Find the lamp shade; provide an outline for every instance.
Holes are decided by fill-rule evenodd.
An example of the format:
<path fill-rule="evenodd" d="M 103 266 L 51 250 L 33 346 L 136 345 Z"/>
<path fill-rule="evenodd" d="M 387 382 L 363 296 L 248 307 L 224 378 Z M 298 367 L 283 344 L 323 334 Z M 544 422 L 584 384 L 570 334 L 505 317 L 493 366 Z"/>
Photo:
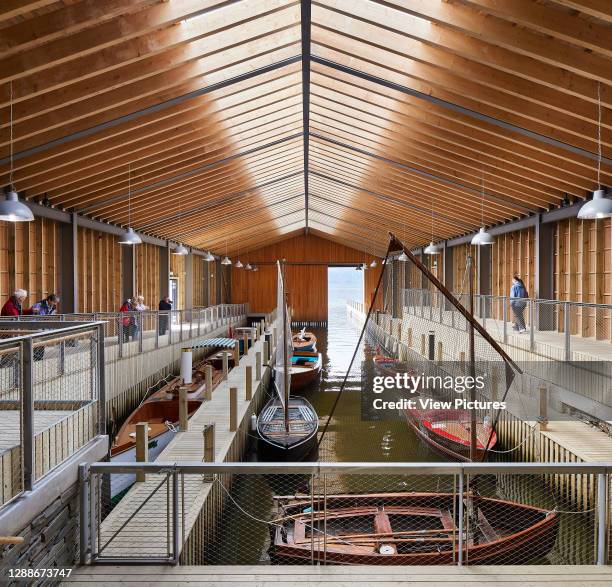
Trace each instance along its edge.
<path fill-rule="evenodd" d="M 207 251 L 207 252 L 204 257 L 204 261 L 209 262 L 213 262 L 215 259 L 213 255 L 212 255 L 210 251 Z"/>
<path fill-rule="evenodd" d="M 248 270 L 252 270 L 252 265 L 251 267 L 250 263 L 247 263 L 246 267 L 245 265 L 245 270 L 250 271 Z"/>
<path fill-rule="evenodd" d="M 6 198 L 4 201 L 0 201 L 0 220 L 12 222 L 33 221 L 34 217 L 32 212 L 28 206 L 19 201 L 17 193 L 13 190 L 12 190 L 6 194 Z"/>
<path fill-rule="evenodd" d="M 612 217 L 612 199 L 608 198 L 604 190 L 600 189 L 593 192 L 593 198 L 582 206 L 578 212 L 578 218 L 583 219 L 598 219 Z"/>
<path fill-rule="evenodd" d="M 238 268 L 243 268 L 243 263 L 239 260 L 241 259 L 237 259 L 237 261 L 235 263 L 235 267 Z"/>
<path fill-rule="evenodd" d="M 481 227 L 478 233 L 472 238 L 471 243 L 473 245 L 479 246 L 492 245 L 495 240 L 491 234 L 486 231 L 484 227 Z"/>
<path fill-rule="evenodd" d="M 255 272 L 259 271 L 258 270 L 258 267 L 255 265 L 252 266 L 252 271 Z"/>
<path fill-rule="evenodd" d="M 134 232 L 133 228 L 128 227 L 119 240 L 119 244 L 132 245 L 137 245 L 142 244 L 142 241 L 138 234 Z"/>
<path fill-rule="evenodd" d="M 222 259 L 221 264 L 224 265 L 232 265 L 232 262 L 228 256 L 227 255 Z"/>
<path fill-rule="evenodd" d="M 188 249 L 184 246 L 184 245 L 180 244 L 174 249 L 173 254 L 176 255 L 188 255 L 189 253 Z"/>
<path fill-rule="evenodd" d="M 404 262 L 408 261 L 409 258 L 408 257 L 403 250 L 402 250 L 401 254 L 398 256 L 398 260 Z"/>
<path fill-rule="evenodd" d="M 377 267 L 378 263 L 377 263 L 376 259 L 373 259 L 370 264 L 370 267 L 373 268 Z"/>
<path fill-rule="evenodd" d="M 436 255 L 441 253 L 442 248 L 439 244 L 435 244 L 432 240 L 429 245 L 425 248 L 423 252 L 428 255 Z"/>

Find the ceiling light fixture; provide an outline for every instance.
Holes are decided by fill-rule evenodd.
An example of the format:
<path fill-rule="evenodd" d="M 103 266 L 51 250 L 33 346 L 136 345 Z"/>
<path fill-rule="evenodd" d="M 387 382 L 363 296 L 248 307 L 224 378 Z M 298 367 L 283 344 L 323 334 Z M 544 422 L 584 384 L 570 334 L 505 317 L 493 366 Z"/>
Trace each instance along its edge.
<path fill-rule="evenodd" d="M 211 254 L 210 250 L 206 252 L 206 253 L 203 260 L 207 262 L 211 262 L 215 261 L 215 257 Z"/>
<path fill-rule="evenodd" d="M 578 219 L 599 219 L 612 217 L 612 199 L 606 197 L 606 193 L 601 184 L 601 163 L 602 155 L 601 132 L 601 85 L 598 81 L 598 148 L 597 171 L 597 185 L 598 189 L 593 192 L 593 198 L 585 203 L 583 205 L 578 212 Z"/>
<path fill-rule="evenodd" d="M 28 206 L 19 201 L 18 194 L 13 185 L 13 89 L 11 80 L 10 85 L 10 157 L 9 180 L 9 190 L 6 194 L 6 199 L 0 202 L 0 220 L 12 222 L 33 221 L 34 217 L 32 212 Z"/>
<path fill-rule="evenodd" d="M 495 241 L 494 237 L 490 233 L 485 230 L 484 217 L 484 167 L 482 168 L 481 191 L 481 227 L 478 233 L 472 238 L 471 243 L 472 245 L 481 246 L 492 245 Z"/>
<path fill-rule="evenodd" d="M 128 227 L 120 237 L 119 244 L 129 245 L 132 246 L 142 244 L 142 241 L 139 235 L 135 233 L 131 226 L 131 164 L 128 164 Z"/>
<path fill-rule="evenodd" d="M 232 265 L 232 262 L 227 253 L 228 253 L 227 240 L 226 241 L 225 246 L 226 252 L 225 250 L 225 255 L 221 262 L 222 265 Z"/>
<path fill-rule="evenodd" d="M 180 244 L 174 249 L 173 254 L 175 255 L 179 255 L 183 256 L 189 254 L 189 250 L 182 244 Z"/>

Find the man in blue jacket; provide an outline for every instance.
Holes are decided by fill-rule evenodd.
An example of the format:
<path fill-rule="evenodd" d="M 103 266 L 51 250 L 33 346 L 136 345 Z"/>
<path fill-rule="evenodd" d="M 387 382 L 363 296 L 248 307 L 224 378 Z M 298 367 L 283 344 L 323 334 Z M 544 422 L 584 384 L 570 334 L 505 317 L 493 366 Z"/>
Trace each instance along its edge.
<path fill-rule="evenodd" d="M 523 281 L 518 275 L 514 275 L 510 293 L 510 305 L 515 319 L 514 328 L 516 330 L 520 333 L 526 332 L 526 328 L 524 316 L 524 311 L 528 301 L 524 299 L 529 297 Z"/>

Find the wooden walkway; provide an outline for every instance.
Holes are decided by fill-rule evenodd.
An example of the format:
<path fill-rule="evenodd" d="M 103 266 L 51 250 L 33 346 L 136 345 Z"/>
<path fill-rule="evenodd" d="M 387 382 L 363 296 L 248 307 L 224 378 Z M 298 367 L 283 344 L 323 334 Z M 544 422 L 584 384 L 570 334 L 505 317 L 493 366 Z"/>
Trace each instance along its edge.
<path fill-rule="evenodd" d="M 408 585 L 412 587 L 446 585 L 465 587 L 507 584 L 523 587 L 545 585 L 559 587 L 601 587 L 612 584 L 612 566 L 546 566 L 534 565 L 528 566 L 428 567 L 332 566 L 147 566 L 102 566 L 77 568 L 63 584 L 108 586 L 123 585 L 129 586 L 182 585 L 189 584 L 204 587 L 241 587 L 247 585 L 256 585 L 260 587 L 277 587 L 283 585 L 299 585 L 303 587 L 322 587 L 326 586 L 347 587 L 358 585 L 400 587 Z"/>
<path fill-rule="evenodd" d="M 265 392 L 260 381 L 256 381 L 256 352 L 263 352 L 263 339 L 259 339 L 247 355 L 242 357 L 238 367 L 231 370 L 227 381 L 222 381 L 215 390 L 211 401 L 205 402 L 189 420 L 189 431 L 179 432 L 157 458 L 159 462 L 202 461 L 204 457 L 203 431 L 210 424 L 215 424 L 215 461 L 233 460 L 230 450 L 237 433 L 229 430 L 229 387 L 238 387 L 238 429 L 242 421 L 249 420 L 253 405 L 258 401 L 258 395 Z M 124 557 L 166 557 L 168 552 L 167 503 L 167 490 L 164 481 L 166 475 L 148 475 L 145 482 L 136 483 L 102 523 L 98 548 L 103 547 L 103 556 Z M 184 486 L 184 499 L 180 505 L 179 521 L 181 536 L 179 543 L 183 544 L 195 522 L 212 487 L 212 483 L 204 482 L 201 476 L 187 475 L 181 482 Z M 253 383 L 253 398 L 251 402 L 245 400 L 245 374 L 247 365 L 252 365 Z M 151 497 L 126 526 L 104 547 L 109 540 L 129 517 L 153 492 Z M 265 371 L 262 367 L 262 380 Z"/>

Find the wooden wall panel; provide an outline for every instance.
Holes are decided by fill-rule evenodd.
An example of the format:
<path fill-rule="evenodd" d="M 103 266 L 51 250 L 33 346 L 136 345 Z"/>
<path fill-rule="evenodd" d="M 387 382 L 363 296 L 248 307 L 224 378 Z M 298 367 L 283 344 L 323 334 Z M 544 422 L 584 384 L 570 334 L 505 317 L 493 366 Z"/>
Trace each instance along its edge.
<path fill-rule="evenodd" d="M 491 250 L 492 259 L 492 282 L 491 293 L 495 296 L 509 296 L 513 275 L 518 274 L 524 282 L 530 297 L 535 291 L 535 228 L 530 228 L 497 236 Z"/>
<path fill-rule="evenodd" d="M 206 292 L 205 281 L 207 278 L 207 269 L 206 267 L 207 263 L 203 261 L 201 256 L 194 255 L 192 263 L 193 263 L 193 303 L 194 307 L 207 305 L 206 302 Z"/>
<path fill-rule="evenodd" d="M 138 294 L 144 296 L 146 305 L 153 309 L 157 309 L 161 298 L 160 285 L 160 247 L 152 244 L 144 243 L 135 247 L 136 261 L 136 290 Z M 176 255 L 171 256 L 176 258 Z"/>
<path fill-rule="evenodd" d="M 27 307 L 51 293 L 56 293 L 61 296 L 61 264 L 58 262 L 61 254 L 60 239 L 60 228 L 57 222 L 37 217 L 32 223 L 16 223 L 0 222 L 0 300 L 4 301 L 17 288 L 24 288 L 30 293 L 25 306 Z"/>
<path fill-rule="evenodd" d="M 115 236 L 79 226 L 77 234 L 77 271 L 79 311 L 84 312 L 113 312 L 118 310 L 122 303 L 121 294 L 121 279 L 122 271 L 121 246 L 116 241 Z"/>
<path fill-rule="evenodd" d="M 612 224 L 610 219 L 582 221 L 576 218 L 557 222 L 554 235 L 555 249 L 554 275 L 555 299 L 588 303 L 607 304 L 612 303 Z M 574 308 L 570 315 L 570 330 L 573 334 L 605 340 L 612 340 L 612 318 L 610 311 L 598 311 L 594 308 Z M 559 320 L 558 329 L 563 331 L 563 320 Z"/>
<path fill-rule="evenodd" d="M 285 259 L 289 262 L 310 262 L 314 265 L 287 266 L 287 289 L 295 320 L 322 321 L 327 320 L 327 267 L 315 263 L 356 263 L 365 262 L 369 264 L 374 257 L 332 241 L 312 235 L 299 235 L 241 256 L 244 263 L 274 262 L 278 259 Z M 251 311 L 256 312 L 270 312 L 276 305 L 276 265 L 259 265 L 259 270 L 255 273 L 233 268 L 231 280 L 232 301 L 236 303 L 249 302 Z M 377 258 L 379 265 L 376 269 L 368 269 L 365 273 L 364 301 L 368 304 L 381 271 L 380 258 Z"/>

